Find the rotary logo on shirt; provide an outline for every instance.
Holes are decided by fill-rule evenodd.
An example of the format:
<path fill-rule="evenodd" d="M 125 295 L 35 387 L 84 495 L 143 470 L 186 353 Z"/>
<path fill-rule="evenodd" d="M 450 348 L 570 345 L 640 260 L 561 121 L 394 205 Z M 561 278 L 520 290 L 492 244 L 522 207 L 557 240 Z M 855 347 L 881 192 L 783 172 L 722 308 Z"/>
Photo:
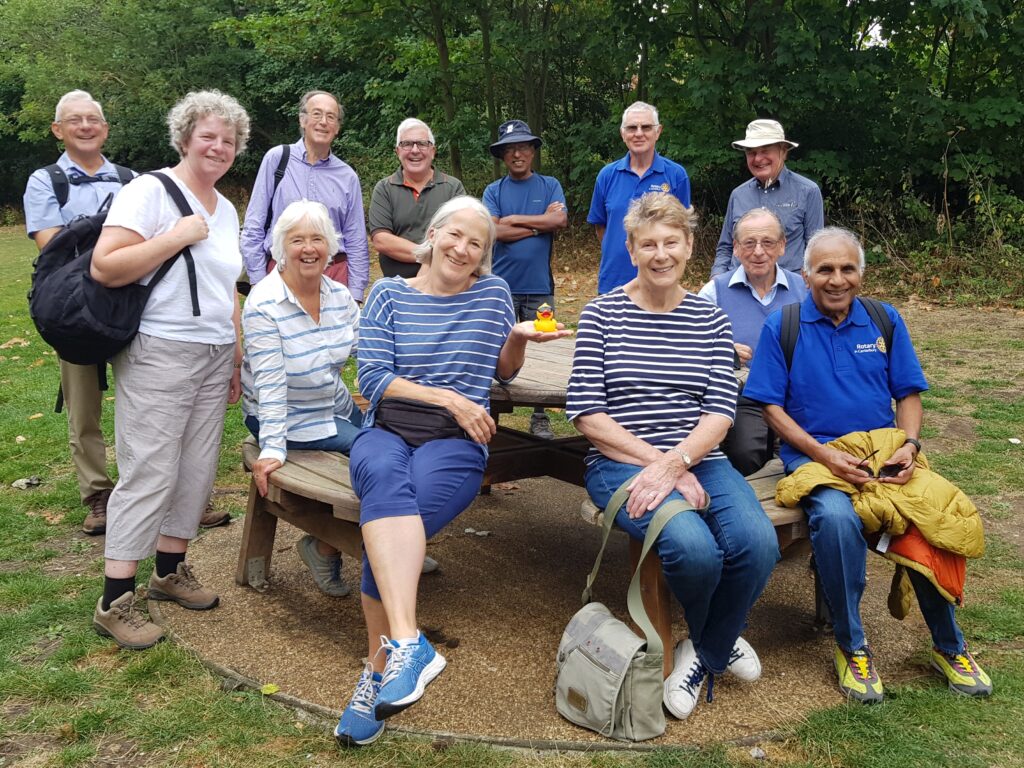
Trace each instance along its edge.
<path fill-rule="evenodd" d="M 876 352 L 886 353 L 886 345 L 884 340 L 882 337 L 878 337 L 874 343 L 860 343 L 855 345 L 854 353 L 857 354 Z"/>

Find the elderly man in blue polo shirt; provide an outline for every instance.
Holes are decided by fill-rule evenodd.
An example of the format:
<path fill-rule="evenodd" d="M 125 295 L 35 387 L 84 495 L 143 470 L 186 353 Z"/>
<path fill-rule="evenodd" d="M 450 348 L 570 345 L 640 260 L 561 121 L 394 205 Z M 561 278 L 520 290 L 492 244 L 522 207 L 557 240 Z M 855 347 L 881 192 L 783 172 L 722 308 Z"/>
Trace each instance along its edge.
<path fill-rule="evenodd" d="M 598 174 L 587 221 L 594 226 L 602 251 L 598 280 L 598 294 L 605 294 L 637 277 L 637 269 L 632 263 L 626 247 L 626 236 L 623 220 L 631 201 L 650 191 L 670 192 L 687 207 L 691 205 L 690 182 L 684 167 L 660 155 L 654 147 L 664 128 L 659 122 L 657 109 L 649 104 L 637 101 L 627 107 L 622 116 L 620 134 L 629 151 L 623 158 L 604 167 Z"/>
<path fill-rule="evenodd" d="M 493 156 L 502 159 L 508 171 L 507 175 L 487 186 L 482 199 L 495 222 L 497 235 L 493 256 L 493 272 L 508 283 L 517 320 L 534 320 L 539 307 L 545 303 L 554 308 L 554 285 L 551 267 L 554 244 L 554 233 L 568 226 L 567 210 L 564 193 L 558 179 L 533 172 L 533 162 L 542 142 L 523 120 L 512 119 L 499 126 L 499 139 L 488 148 Z M 554 437 L 548 417 L 543 408 L 537 407 L 531 418 L 530 433 L 548 440 Z"/>
<path fill-rule="evenodd" d="M 790 149 L 798 147 L 797 143 L 786 139 L 782 125 L 776 121 L 759 119 L 748 124 L 745 138 L 732 143 L 733 148 L 745 151 L 747 166 L 754 177 L 734 189 L 731 193 L 711 273 L 711 278 L 735 269 L 739 262 L 734 252 L 733 233 L 736 222 L 745 212 L 754 208 L 767 208 L 777 215 L 783 224 L 786 236 L 785 252 L 778 263 L 782 268 L 794 272 L 801 271 L 806 241 L 824 225 L 823 201 L 820 189 L 814 182 L 786 168 L 785 163 Z"/>
<path fill-rule="evenodd" d="M 63 142 L 65 150 L 55 164 L 35 171 L 29 178 L 24 196 L 24 207 L 27 232 L 40 250 L 67 224 L 79 217 L 95 214 L 108 196 L 116 195 L 134 172 L 111 163 L 101 152 L 110 131 L 100 104 L 86 91 L 75 90 L 64 95 L 58 102 L 51 130 L 57 140 Z M 103 398 L 96 366 L 76 365 L 60 360 L 61 388 L 68 417 L 70 445 L 82 502 L 89 510 L 83 523 L 82 531 L 89 535 L 105 534 L 107 501 L 114 485 L 107 472 L 106 449 L 101 423 Z"/>
<path fill-rule="evenodd" d="M 740 217 L 735 226 L 733 236 L 734 252 L 740 263 L 733 271 L 716 277 L 701 289 L 697 295 L 719 306 L 730 319 L 738 368 L 748 365 L 756 350 L 765 319 L 771 313 L 785 305 L 802 301 L 808 292 L 800 274 L 782 268 L 777 264 L 786 246 L 784 229 L 778 217 L 766 208 L 755 208 Z M 752 401 L 743 394 L 741 385 L 734 422 L 720 447 L 737 470 L 746 477 L 762 468 L 773 456 L 775 439 L 763 418 L 760 404 Z"/>
<path fill-rule="evenodd" d="M 833 475 L 858 487 L 870 482 L 904 485 L 914 474 L 923 414 L 920 393 L 928 388 L 904 321 L 894 307 L 881 305 L 892 324 L 892 348 L 887 350 L 883 333 L 858 297 L 864 266 L 864 252 L 854 233 L 832 226 L 819 231 L 808 241 L 803 270 L 811 294 L 800 305 L 799 330 L 789 367 L 781 343 L 782 312 L 774 313 L 766 320 L 745 388 L 745 396 L 764 405 L 764 418 L 783 441 L 781 456 L 788 474 L 811 460 L 825 466 Z M 858 607 L 864 590 L 867 546 L 860 521 L 846 492 L 820 485 L 803 499 L 820 582 L 833 619 L 836 643 L 833 657 L 841 691 L 852 699 L 867 703 L 883 700 L 883 688 L 866 639 Z M 969 653 L 952 607 L 925 576 L 907 569 L 933 642 L 930 664 L 946 678 L 953 692 L 977 696 L 991 694 L 991 681 Z M 906 442 L 881 462 L 891 469 L 874 478 L 859 458 L 824 444 L 847 434 L 895 426 L 906 432 Z"/>

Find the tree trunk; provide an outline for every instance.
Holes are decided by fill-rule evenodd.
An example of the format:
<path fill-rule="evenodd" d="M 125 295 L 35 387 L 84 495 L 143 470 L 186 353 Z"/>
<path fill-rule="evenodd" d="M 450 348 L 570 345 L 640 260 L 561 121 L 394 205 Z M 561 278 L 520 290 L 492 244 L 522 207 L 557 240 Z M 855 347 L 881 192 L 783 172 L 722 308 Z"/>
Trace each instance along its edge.
<path fill-rule="evenodd" d="M 444 13 L 442 5 L 438 0 L 432 0 L 429 4 L 433 33 L 433 39 L 438 51 L 440 76 L 442 88 L 442 105 L 450 127 L 455 122 L 455 105 L 452 80 L 450 58 L 444 22 Z M 461 179 L 463 174 L 461 164 L 461 153 L 458 141 L 459 139 L 457 132 L 452 131 L 451 156 L 451 169 L 454 176 Z"/>
<path fill-rule="evenodd" d="M 487 119 L 490 139 L 492 143 L 497 140 L 498 123 L 494 89 L 490 32 L 491 32 L 491 18 L 489 0 L 479 0 L 477 4 L 477 12 L 480 24 L 482 44 L 482 51 Z M 493 158 L 493 178 L 498 179 L 501 174 L 501 163 L 499 159 Z"/>

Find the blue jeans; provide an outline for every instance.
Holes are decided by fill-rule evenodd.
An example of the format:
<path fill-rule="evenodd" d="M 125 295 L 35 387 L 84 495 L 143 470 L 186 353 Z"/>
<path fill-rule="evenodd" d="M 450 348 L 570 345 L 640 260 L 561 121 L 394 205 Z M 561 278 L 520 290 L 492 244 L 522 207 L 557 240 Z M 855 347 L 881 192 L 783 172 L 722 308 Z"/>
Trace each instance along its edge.
<path fill-rule="evenodd" d="M 484 447 L 470 440 L 455 438 L 433 440 L 415 448 L 410 446 L 400 437 L 381 428 L 371 427 L 360 432 L 352 450 L 350 468 L 352 486 L 360 500 L 360 525 L 383 518 L 418 515 L 422 520 L 426 538 L 430 539 L 470 505 L 478 494 L 488 455 Z M 361 592 L 380 601 L 380 595 L 364 547 Z"/>
<path fill-rule="evenodd" d="M 362 425 L 362 412 L 354 406 L 348 420 L 335 417 L 336 436 L 305 442 L 300 441 L 286 440 L 286 446 L 288 450 L 317 450 L 339 452 L 348 455 L 356 436 L 359 432 Z M 248 415 L 243 422 L 255 439 L 259 441 L 259 421 L 254 415 Z"/>
<path fill-rule="evenodd" d="M 803 499 L 801 504 L 808 517 L 810 537 L 821 587 L 832 617 L 837 645 L 849 652 L 861 649 L 866 643 L 859 607 L 866 581 L 867 544 L 862 531 L 862 524 L 847 493 L 820 485 Z M 934 646 L 945 654 L 961 653 L 965 646 L 963 636 L 955 620 L 954 606 L 943 598 L 927 578 L 913 570 L 907 569 L 920 607 L 931 634 Z M 785 466 L 788 475 L 811 459 L 801 455 Z"/>
<path fill-rule="evenodd" d="M 514 311 L 518 321 L 532 320 L 536 320 L 536 311 L 542 304 L 547 303 L 554 309 L 554 295 L 532 294 L 512 294 Z"/>
<path fill-rule="evenodd" d="M 708 513 L 682 513 L 673 517 L 658 537 L 655 545 L 668 585 L 684 610 L 690 637 L 704 666 L 716 675 L 724 672 L 736 640 L 745 626 L 749 610 L 761 593 L 779 557 L 777 539 L 773 527 L 748 484 L 726 460 L 700 462 L 691 469 L 712 500 Z M 603 508 L 623 482 L 640 471 L 640 467 L 600 458 L 588 468 L 585 476 L 586 488 L 594 503 Z M 630 519 L 623 506 L 616 515 L 616 524 L 635 539 L 643 540 L 654 510 L 635 520 Z M 675 491 L 667 498 L 683 500 L 682 495 Z"/>

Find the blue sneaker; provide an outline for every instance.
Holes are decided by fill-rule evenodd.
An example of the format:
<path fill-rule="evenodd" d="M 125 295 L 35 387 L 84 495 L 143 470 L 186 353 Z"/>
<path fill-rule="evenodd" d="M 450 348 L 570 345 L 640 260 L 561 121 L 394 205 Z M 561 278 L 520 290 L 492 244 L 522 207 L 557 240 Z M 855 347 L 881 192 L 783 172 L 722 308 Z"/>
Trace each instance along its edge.
<path fill-rule="evenodd" d="M 388 656 L 380 689 L 376 700 L 375 714 L 379 721 L 398 713 L 418 701 L 422 696 L 427 685 L 442 672 L 446 665 L 446 659 L 437 653 L 429 641 L 420 632 L 416 640 L 399 642 L 382 636 L 382 648 Z"/>
<path fill-rule="evenodd" d="M 357 683 L 355 691 L 338 724 L 334 731 L 334 735 L 339 745 L 345 747 L 353 747 L 367 745 L 376 740 L 384 730 L 385 724 L 374 716 L 373 707 L 381 686 L 381 675 L 373 671 L 371 664 L 367 663 Z"/>

